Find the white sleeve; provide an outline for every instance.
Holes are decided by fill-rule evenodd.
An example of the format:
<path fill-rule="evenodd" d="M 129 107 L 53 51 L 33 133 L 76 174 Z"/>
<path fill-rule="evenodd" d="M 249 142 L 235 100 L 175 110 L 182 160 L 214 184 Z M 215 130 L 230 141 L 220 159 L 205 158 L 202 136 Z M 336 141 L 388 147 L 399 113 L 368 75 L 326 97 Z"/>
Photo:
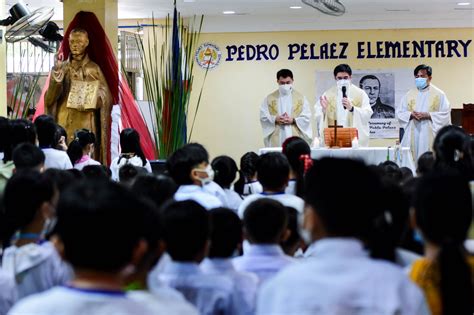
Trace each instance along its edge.
<path fill-rule="evenodd" d="M 399 121 L 400 127 L 400 128 L 404 128 L 406 130 L 410 121 L 411 112 L 407 110 L 409 109 L 408 108 L 407 93 L 402 99 L 400 103 L 400 104 L 396 110 L 396 116 Z"/>
<path fill-rule="evenodd" d="M 275 130 L 275 121 L 276 117 L 271 115 L 269 112 L 268 107 L 267 98 L 265 98 L 260 108 L 260 120 L 262 128 L 263 133 L 263 137 L 266 138 L 270 136 Z"/>
<path fill-rule="evenodd" d="M 324 127 L 324 114 L 319 100 L 319 98 L 314 107 L 315 116 L 315 120 L 316 126 L 315 126 L 317 135 L 320 139 L 321 138 L 325 135 L 323 135 Z"/>
<path fill-rule="evenodd" d="M 363 98 L 361 107 L 353 107 L 353 125 L 357 128 L 358 132 L 359 140 L 360 145 L 366 147 L 369 145 L 370 132 L 369 125 L 369 121 L 373 113 L 368 95 L 364 91 Z"/>
<path fill-rule="evenodd" d="M 309 106 L 309 102 L 307 101 L 306 97 L 304 97 L 304 101 L 303 108 L 301 114 L 297 117 L 295 117 L 295 122 L 298 128 L 304 135 L 310 139 L 312 139 L 312 135 L 311 116 L 311 111 Z"/>
<path fill-rule="evenodd" d="M 150 162 L 147 160 L 146 159 L 146 163 L 144 167 L 148 172 L 148 173 L 152 173 L 152 170 Z"/>
<path fill-rule="evenodd" d="M 441 100 L 440 107 L 439 111 L 430 113 L 432 123 L 433 133 L 433 134 L 437 134 L 438 131 L 444 126 L 451 124 L 451 110 L 449 101 L 446 96 L 447 95 L 443 95 L 443 97 Z"/>

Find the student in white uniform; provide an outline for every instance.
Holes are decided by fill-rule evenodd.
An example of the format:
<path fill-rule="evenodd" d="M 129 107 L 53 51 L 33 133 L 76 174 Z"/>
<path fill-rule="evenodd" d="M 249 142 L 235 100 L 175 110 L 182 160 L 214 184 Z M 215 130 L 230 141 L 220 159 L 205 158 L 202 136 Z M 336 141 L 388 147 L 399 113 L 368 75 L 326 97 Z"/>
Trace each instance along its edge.
<path fill-rule="evenodd" d="M 169 173 L 179 187 L 174 196 L 175 201 L 191 200 L 195 201 L 208 210 L 223 206 L 222 201 L 218 199 L 215 195 L 204 189 L 204 186 L 213 180 L 213 171 L 209 162 L 209 158 L 208 153 L 204 147 L 197 143 L 190 143 L 177 150 L 167 159 L 166 166 Z"/>
<path fill-rule="evenodd" d="M 239 271 L 234 268 L 231 257 L 238 251 L 242 244 L 242 225 L 240 219 L 232 210 L 224 208 L 213 209 L 209 212 L 212 229 L 210 247 L 208 257 L 201 263 L 201 267 L 205 273 L 213 275 L 224 275 L 229 277 L 232 281 L 234 285 L 233 291 L 232 310 L 229 315 L 234 314 L 249 315 L 255 313 L 255 306 L 258 283 L 258 278 L 255 274 Z"/>
<path fill-rule="evenodd" d="M 38 136 L 39 147 L 42 149 L 45 156 L 45 169 L 52 168 L 60 169 L 64 170 L 73 168 L 72 164 L 66 152 L 55 148 L 56 145 L 55 140 L 56 142 L 57 125 L 53 118 L 48 115 L 40 115 L 34 122 Z"/>
<path fill-rule="evenodd" d="M 257 170 L 256 170 L 258 159 L 259 161 L 259 155 L 254 152 L 247 152 L 241 157 L 240 162 L 240 170 L 239 172 L 240 176 L 238 181 L 234 185 L 234 190 L 243 197 L 253 194 L 257 194 L 263 191 L 262 185 L 258 182 L 257 177 Z"/>
<path fill-rule="evenodd" d="M 183 294 L 185 298 L 197 308 L 202 315 L 221 314 L 231 314 L 234 285 L 230 278 L 223 275 L 205 274 L 199 265 L 205 257 L 209 243 L 210 231 L 209 215 L 207 210 L 194 201 L 188 200 L 179 202 L 172 202 L 164 206 L 162 213 L 164 240 L 166 249 L 172 260 L 166 264 L 157 279 L 151 279 L 150 288 L 152 292 L 158 290 L 164 285 L 174 288 Z"/>
<path fill-rule="evenodd" d="M 140 140 L 140 135 L 135 129 L 131 128 L 126 128 L 121 131 L 120 136 L 120 140 L 121 154 L 117 157 L 113 159 L 111 163 L 110 168 L 112 175 L 112 180 L 119 181 L 119 171 L 121 167 L 127 164 L 130 164 L 137 167 L 141 167 L 145 168 L 148 173 L 152 173 L 151 166 L 149 162 L 146 158 L 141 147 Z"/>
<path fill-rule="evenodd" d="M 123 289 L 125 284 L 124 277 L 143 256 L 146 249 L 146 242 L 142 239 L 144 228 L 144 212 L 147 207 L 127 189 L 116 183 L 103 181 L 82 182 L 72 187 L 61 194 L 57 212 L 58 219 L 56 229 L 58 246 L 63 249 L 64 258 L 74 267 L 75 276 L 67 286 L 59 286 L 42 293 L 30 296 L 22 300 L 11 309 L 9 315 L 47 315 L 83 315 L 128 314 L 132 315 L 143 314 L 147 315 L 162 312 L 155 304 L 143 304 L 128 297 Z"/>
<path fill-rule="evenodd" d="M 301 198 L 294 195 L 285 193 L 285 190 L 288 184 L 290 170 L 290 166 L 286 157 L 282 153 L 276 152 L 270 152 L 261 156 L 257 164 L 257 173 L 258 181 L 263 185 L 263 193 L 255 194 L 249 196 L 243 201 L 238 210 L 238 214 L 240 218 L 244 218 L 244 213 L 249 204 L 258 199 L 263 198 L 268 198 L 276 200 L 285 206 L 293 207 L 301 213 L 303 214 L 304 202 Z"/>
<path fill-rule="evenodd" d="M 58 194 L 51 180 L 47 176 L 34 171 L 22 171 L 14 174 L 7 184 L 4 197 L 5 212 L 4 219 L 6 226 L 4 245 L 11 239 L 11 246 L 7 247 L 3 253 L 2 266 L 4 271 L 16 280 L 17 294 L 20 299 L 26 296 L 44 291 L 54 286 L 65 284 L 72 276 L 71 269 L 63 262 L 52 243 L 45 241 L 44 236 L 50 231 L 55 215 L 55 206 L 57 202 Z M 28 199 L 24 195 L 24 191 L 28 191 Z"/>
<path fill-rule="evenodd" d="M 303 180 L 306 167 L 312 165 L 311 155 L 311 151 L 310 147 L 306 141 L 301 138 L 297 137 L 291 137 L 286 139 L 282 146 L 282 152 L 287 158 L 290 165 L 290 173 L 288 185 L 286 189 L 285 188 L 285 193 L 295 195 L 302 197 L 303 194 L 304 184 Z"/>
<path fill-rule="evenodd" d="M 266 198 L 253 201 L 247 208 L 244 214 L 243 224 L 246 238 L 250 244 L 244 247 L 244 255 L 233 259 L 234 267 L 239 271 L 251 272 L 257 275 L 261 283 L 271 278 L 281 270 L 286 267 L 295 262 L 293 258 L 285 254 L 281 248 L 280 243 L 285 237 L 288 217 L 287 210 L 277 201 Z"/>
<path fill-rule="evenodd" d="M 133 273 L 126 277 L 125 281 L 127 286 L 127 296 L 143 305 L 152 306 L 156 315 L 199 315 L 198 310 L 191 304 L 185 300 L 184 296 L 177 291 L 169 287 L 165 286 L 158 288 L 152 293 L 149 290 L 147 280 L 148 275 L 162 254 L 164 249 L 163 242 L 163 230 L 161 227 L 160 210 L 150 199 L 145 203 L 149 205 L 145 207 L 144 216 L 144 227 L 142 231 L 143 239 L 147 242 L 146 250 L 140 260 L 136 265 Z M 149 174 L 146 178 L 153 177 Z"/>
<path fill-rule="evenodd" d="M 80 129 L 75 132 L 74 139 L 69 145 L 67 149 L 67 153 L 75 169 L 82 170 L 85 166 L 90 165 L 101 165 L 99 161 L 94 160 L 91 156 L 94 152 L 95 148 L 96 137 L 90 130 L 86 129 Z"/>
<path fill-rule="evenodd" d="M 379 314 L 418 315 L 429 314 L 423 294 L 419 288 L 409 280 L 403 269 L 388 261 L 372 259 L 372 257 L 382 258 L 380 250 L 384 248 L 385 235 L 383 227 L 390 223 L 384 212 L 383 201 L 379 196 L 381 192 L 380 182 L 376 174 L 372 172 L 362 163 L 354 160 L 348 160 L 324 158 L 316 162 L 306 175 L 306 186 L 305 199 L 306 205 L 302 235 L 310 242 L 314 242 L 314 257 L 288 267 L 265 284 L 260 292 L 257 304 L 257 314 L 323 314 L 327 315 L 344 314 L 355 314 L 374 315 Z M 340 178 L 345 178 L 342 187 Z"/>
<path fill-rule="evenodd" d="M 213 159 L 211 165 L 215 173 L 214 180 L 224 191 L 226 195 L 227 201 L 227 207 L 237 212 L 238 208 L 242 202 L 242 197 L 231 188 L 232 184 L 236 177 L 238 170 L 237 165 L 231 157 L 222 155 L 224 156 L 219 156 Z"/>
<path fill-rule="evenodd" d="M 14 277 L 8 274 L 0 268 L 0 314 L 6 314 L 16 301 L 17 299 L 17 295 L 16 286 L 15 282 Z"/>

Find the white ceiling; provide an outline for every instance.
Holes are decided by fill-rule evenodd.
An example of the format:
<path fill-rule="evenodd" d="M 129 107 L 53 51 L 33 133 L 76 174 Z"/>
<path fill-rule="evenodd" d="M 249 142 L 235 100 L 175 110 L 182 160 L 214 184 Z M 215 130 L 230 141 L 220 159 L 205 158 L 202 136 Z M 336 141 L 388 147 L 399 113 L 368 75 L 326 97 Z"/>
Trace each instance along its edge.
<path fill-rule="evenodd" d="M 346 15 L 339 17 L 327 16 L 297 0 L 194 0 L 177 0 L 178 10 L 185 16 L 205 14 L 204 32 L 236 32 L 310 30 L 356 29 L 431 28 L 474 27 L 474 0 L 377 0 L 340 0 L 346 7 Z M 118 0 L 119 19 L 135 19 L 150 18 L 153 11 L 154 17 L 162 17 L 173 11 L 172 0 Z M 57 0 L 23 0 L 33 9 L 42 6 L 49 6 L 55 8 L 54 20 L 62 20 L 62 3 Z M 237 15 L 225 16 L 221 13 L 226 10 L 236 11 Z M 17 0 L 7 0 L 7 11 L 13 3 Z M 467 6 L 457 6 L 460 1 L 472 3 Z M 299 10 L 293 10 L 288 7 L 297 5 L 303 7 Z"/>

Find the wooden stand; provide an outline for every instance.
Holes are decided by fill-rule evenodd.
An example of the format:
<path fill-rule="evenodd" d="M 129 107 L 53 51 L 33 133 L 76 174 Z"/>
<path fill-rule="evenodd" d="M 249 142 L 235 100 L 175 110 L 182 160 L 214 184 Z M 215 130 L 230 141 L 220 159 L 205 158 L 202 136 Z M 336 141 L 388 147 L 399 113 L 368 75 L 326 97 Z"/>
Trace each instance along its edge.
<path fill-rule="evenodd" d="M 462 115 L 462 128 L 469 134 L 474 134 L 474 104 L 470 103 L 471 104 L 463 104 Z"/>
<path fill-rule="evenodd" d="M 352 141 L 354 138 L 358 138 L 358 130 L 355 128 L 343 128 L 337 125 L 337 121 L 335 121 L 335 125 L 329 127 L 324 129 L 324 135 L 325 143 L 331 148 L 337 149 L 343 147 L 352 147 Z"/>

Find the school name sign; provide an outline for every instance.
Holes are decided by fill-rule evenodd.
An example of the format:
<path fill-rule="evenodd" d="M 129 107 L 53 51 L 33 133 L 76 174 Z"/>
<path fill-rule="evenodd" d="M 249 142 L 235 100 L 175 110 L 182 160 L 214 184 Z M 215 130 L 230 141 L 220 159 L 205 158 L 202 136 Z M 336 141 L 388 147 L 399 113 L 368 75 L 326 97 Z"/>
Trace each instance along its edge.
<path fill-rule="evenodd" d="M 472 44 L 472 40 L 431 40 L 409 41 L 360 41 L 356 43 L 340 42 L 312 43 L 291 43 L 285 46 L 275 44 L 239 45 L 227 45 L 224 52 L 225 62 L 262 61 L 274 61 L 282 59 L 293 60 L 329 60 L 338 59 L 342 60 L 349 59 L 388 59 L 411 58 L 467 58 L 469 55 L 469 48 Z M 355 50 L 350 46 L 355 45 Z"/>

